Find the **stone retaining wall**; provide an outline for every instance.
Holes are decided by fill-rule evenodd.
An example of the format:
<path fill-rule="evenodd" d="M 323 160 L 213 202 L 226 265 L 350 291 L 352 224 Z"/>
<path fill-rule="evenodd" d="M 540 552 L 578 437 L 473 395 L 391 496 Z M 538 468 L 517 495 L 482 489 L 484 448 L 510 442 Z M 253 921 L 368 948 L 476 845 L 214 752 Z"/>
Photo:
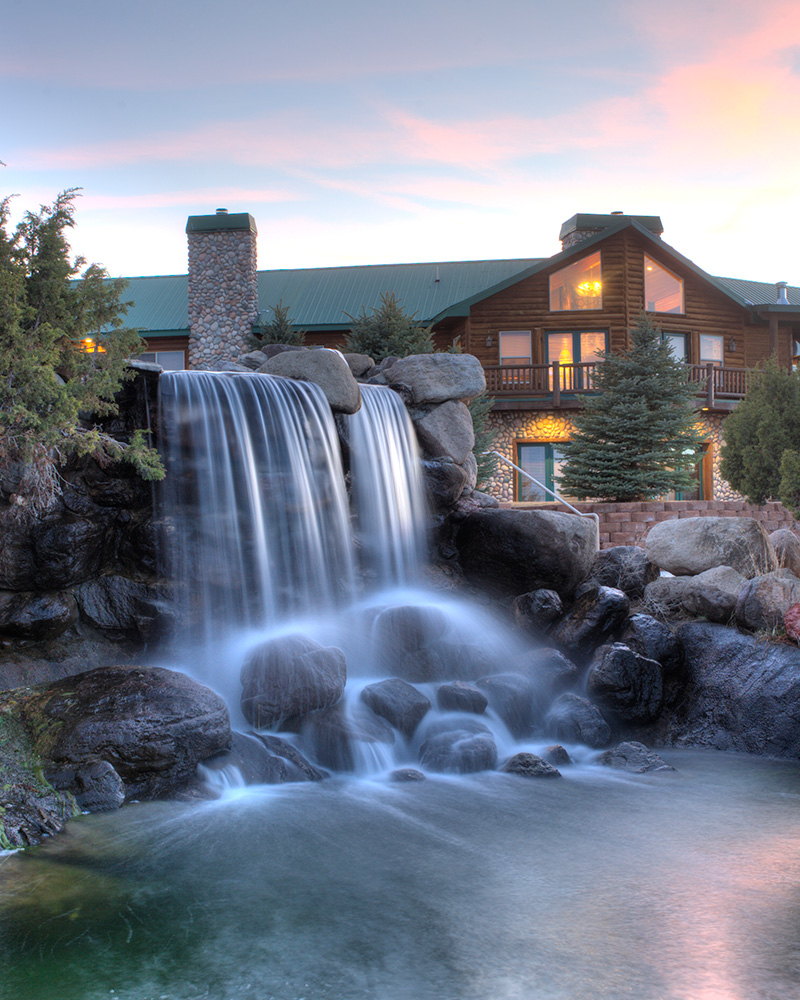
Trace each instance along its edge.
<path fill-rule="evenodd" d="M 701 516 L 749 517 L 764 523 L 767 533 L 782 528 L 789 528 L 800 536 L 800 525 L 780 502 L 770 502 L 759 506 L 750 504 L 742 500 L 720 501 L 648 501 L 624 503 L 575 503 L 573 507 L 582 512 L 596 513 L 599 517 L 600 545 L 601 549 L 619 545 L 642 545 L 651 526 L 659 521 Z M 566 507 L 559 504 L 500 504 L 504 507 L 529 508 L 541 508 L 567 511 Z"/>

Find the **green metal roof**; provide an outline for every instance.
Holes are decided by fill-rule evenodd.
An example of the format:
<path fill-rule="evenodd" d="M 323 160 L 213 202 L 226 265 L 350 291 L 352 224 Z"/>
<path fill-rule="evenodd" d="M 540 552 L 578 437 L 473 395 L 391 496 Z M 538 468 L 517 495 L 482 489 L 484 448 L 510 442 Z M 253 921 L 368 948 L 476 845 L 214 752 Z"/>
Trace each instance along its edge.
<path fill-rule="evenodd" d="M 128 284 L 122 295 L 123 301 L 133 301 L 133 305 L 129 307 L 125 320 L 127 326 L 136 328 L 146 335 L 148 331 L 165 333 L 179 331 L 188 332 L 188 275 L 173 275 L 169 276 L 134 277 L 126 279 Z"/>
<path fill-rule="evenodd" d="M 743 298 L 750 305 L 773 305 L 777 303 L 778 292 L 774 283 L 757 282 L 742 279 L 718 278 L 717 280 Z M 789 304 L 795 306 L 800 306 L 800 288 L 789 286 L 786 290 Z"/>

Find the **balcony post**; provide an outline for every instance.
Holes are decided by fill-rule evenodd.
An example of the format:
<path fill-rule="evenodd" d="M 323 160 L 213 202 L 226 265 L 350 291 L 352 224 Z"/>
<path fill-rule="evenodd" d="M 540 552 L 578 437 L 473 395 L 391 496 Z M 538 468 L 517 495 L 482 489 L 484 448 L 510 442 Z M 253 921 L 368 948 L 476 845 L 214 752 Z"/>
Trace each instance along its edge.
<path fill-rule="evenodd" d="M 706 366 L 707 378 L 707 405 L 709 409 L 713 409 L 715 396 L 714 391 L 714 364 L 709 362 Z"/>
<path fill-rule="evenodd" d="M 554 408 L 560 408 L 560 363 L 557 361 L 552 362 L 553 380 L 553 404 Z"/>

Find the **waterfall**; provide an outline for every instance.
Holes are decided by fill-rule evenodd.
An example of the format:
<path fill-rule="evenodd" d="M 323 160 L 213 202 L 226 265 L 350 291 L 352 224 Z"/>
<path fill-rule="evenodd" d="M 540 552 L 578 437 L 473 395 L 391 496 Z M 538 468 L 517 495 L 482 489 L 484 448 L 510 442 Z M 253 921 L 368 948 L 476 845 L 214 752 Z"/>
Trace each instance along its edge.
<path fill-rule="evenodd" d="M 160 422 L 163 454 L 167 471 L 163 494 L 170 573 L 185 592 L 179 614 L 196 638 L 211 641 L 224 629 L 270 625 L 282 617 L 337 605 L 353 597 L 355 583 L 350 518 L 335 424 L 322 390 L 314 384 L 261 375 L 196 372 L 163 373 L 160 380 Z"/>
<path fill-rule="evenodd" d="M 385 387 L 365 385 L 361 387 L 362 409 L 349 419 L 351 451 L 350 455 L 353 495 L 358 521 L 358 540 L 363 567 L 379 587 L 384 588 L 413 582 L 419 576 L 425 553 L 426 542 L 425 533 L 426 511 L 423 496 L 420 458 L 413 426 L 403 402 L 395 392 Z"/>

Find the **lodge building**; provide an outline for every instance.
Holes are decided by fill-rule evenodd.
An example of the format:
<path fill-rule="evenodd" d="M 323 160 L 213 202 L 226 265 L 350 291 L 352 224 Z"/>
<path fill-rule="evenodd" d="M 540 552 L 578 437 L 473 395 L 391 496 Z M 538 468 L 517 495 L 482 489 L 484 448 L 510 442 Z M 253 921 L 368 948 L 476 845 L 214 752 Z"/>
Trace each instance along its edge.
<path fill-rule="evenodd" d="M 560 463 L 559 444 L 570 438 L 571 416 L 592 389 L 593 370 L 601 351 L 622 349 L 642 312 L 652 318 L 697 387 L 698 422 L 705 442 L 693 492 L 676 499 L 737 499 L 718 472 L 725 417 L 743 397 L 755 366 L 773 355 L 788 368 L 800 353 L 800 287 L 710 276 L 664 241 L 658 216 L 576 214 L 561 227 L 562 252 L 542 258 L 274 270 L 257 270 L 257 230 L 252 215 L 218 209 L 215 214 L 188 218 L 189 275 L 130 278 L 126 296 L 134 301 L 127 320 L 147 339 L 147 358 L 169 369 L 190 368 L 240 356 L 248 350 L 248 334 L 279 301 L 289 309 L 292 321 L 306 332 L 307 346 L 341 347 L 353 317 L 378 305 L 382 293 L 394 293 L 406 312 L 432 328 L 437 347 L 444 349 L 455 343 L 481 361 L 495 405 L 490 418 L 499 451 L 551 489 Z M 546 495 L 509 467 L 501 466 L 488 490 L 503 500 L 544 500 Z"/>

